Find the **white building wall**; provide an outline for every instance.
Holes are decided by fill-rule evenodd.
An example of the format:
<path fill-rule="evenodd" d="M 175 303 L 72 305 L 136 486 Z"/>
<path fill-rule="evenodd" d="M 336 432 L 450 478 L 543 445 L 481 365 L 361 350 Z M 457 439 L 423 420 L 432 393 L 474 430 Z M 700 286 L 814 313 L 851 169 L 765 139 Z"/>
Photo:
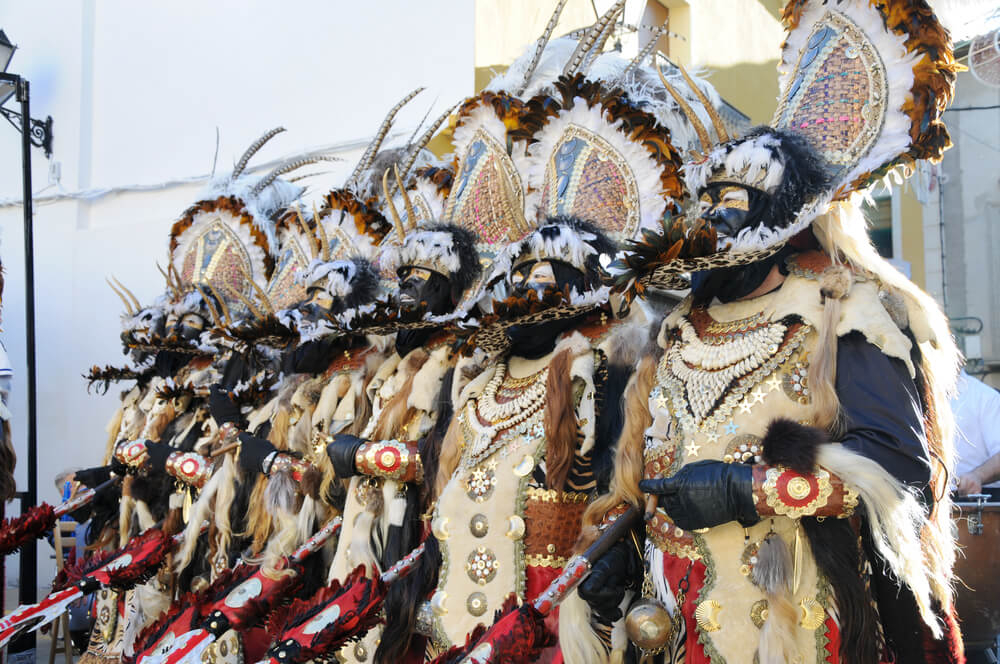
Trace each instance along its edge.
<path fill-rule="evenodd" d="M 62 170 L 60 183 L 49 186 L 48 163 L 40 150 L 34 149 L 36 307 L 38 363 L 38 498 L 52 502 L 59 499 L 51 480 L 58 471 L 100 463 L 106 436 L 103 429 L 114 410 L 118 394 L 88 395 L 81 375 L 93 364 L 121 364 L 118 319 L 122 304 L 103 282 L 113 272 L 145 302 L 164 290 L 154 262 L 165 258 L 169 225 L 195 198 L 212 165 L 219 130 L 218 168 L 225 171 L 254 138 L 279 123 L 289 129 L 265 148 L 253 162 L 261 164 L 326 147 L 349 158 L 356 156 L 393 104 L 418 84 L 429 88 L 398 116 L 397 135 L 407 136 L 432 105 L 431 117 L 473 92 L 473 3 L 428 0 L 418 3 L 389 0 L 363 3 L 249 0 L 205 2 L 137 3 L 126 0 L 83 0 L 76 2 L 0 0 L 0 26 L 19 47 L 9 69 L 31 80 L 33 116 L 54 118 L 54 155 Z M 6 272 L 1 338 L 14 364 L 13 429 L 19 458 L 25 456 L 24 338 L 25 334 L 19 134 L 0 122 L 0 253 Z M 305 171 L 329 171 L 309 184 L 316 196 L 341 180 L 352 163 L 313 167 Z M 54 572 L 45 543 L 39 546 L 39 579 L 43 584 Z M 98 189 L 145 185 L 151 190 L 99 195 Z M 17 572 L 16 557 L 7 559 L 8 580 Z M 16 476 L 22 489 L 26 479 L 23 460 Z M 163 184 L 194 178 L 189 184 Z"/>
<path fill-rule="evenodd" d="M 946 313 L 952 318 L 975 317 L 983 321 L 983 329 L 978 341 L 965 348 L 971 359 L 982 359 L 993 372 L 1000 371 L 1000 290 L 997 285 L 1000 274 L 1000 140 L 1000 88 L 986 86 L 967 72 L 958 76 L 954 105 L 944 116 L 955 146 L 946 152 L 938 170 L 940 215 L 941 227 L 937 228 L 938 237 L 925 233 L 928 273 L 934 270 L 943 282 L 943 298 Z M 994 385 L 1000 385 L 1000 374 L 992 373 L 987 380 Z M 959 343 L 967 340 L 960 335 Z"/>

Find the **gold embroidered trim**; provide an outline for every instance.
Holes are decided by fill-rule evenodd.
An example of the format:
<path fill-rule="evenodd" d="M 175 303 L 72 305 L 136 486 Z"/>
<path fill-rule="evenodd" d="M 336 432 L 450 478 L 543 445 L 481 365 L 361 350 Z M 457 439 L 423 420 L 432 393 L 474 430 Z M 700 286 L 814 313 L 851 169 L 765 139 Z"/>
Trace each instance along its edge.
<path fill-rule="evenodd" d="M 544 489 L 536 487 L 528 487 L 526 490 L 526 496 L 527 500 L 531 501 L 559 503 L 585 503 L 589 498 L 589 494 L 585 493 L 569 492 L 563 492 L 561 499 L 558 492 L 552 489 Z"/>
<path fill-rule="evenodd" d="M 833 491 L 830 475 L 825 469 L 818 469 L 811 474 L 816 483 L 815 495 L 804 504 L 794 504 L 787 501 L 803 501 L 814 492 L 814 488 L 807 478 L 781 466 L 777 466 L 766 470 L 766 479 L 762 486 L 767 505 L 773 509 L 776 514 L 796 518 L 813 515 L 820 508 L 826 505 Z M 779 487 L 779 481 L 784 481 L 785 487 Z"/>
<path fill-rule="evenodd" d="M 557 568 L 561 569 L 566 566 L 567 559 L 562 556 L 539 554 L 526 554 L 524 558 L 526 566 L 538 567 Z"/>

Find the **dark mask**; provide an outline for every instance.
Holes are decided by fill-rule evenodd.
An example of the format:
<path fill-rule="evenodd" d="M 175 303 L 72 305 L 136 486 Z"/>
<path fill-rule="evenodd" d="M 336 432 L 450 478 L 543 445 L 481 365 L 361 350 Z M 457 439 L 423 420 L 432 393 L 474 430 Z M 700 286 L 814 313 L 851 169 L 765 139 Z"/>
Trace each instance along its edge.
<path fill-rule="evenodd" d="M 171 329 L 171 334 L 175 335 L 186 341 L 193 341 L 197 340 L 205 329 L 207 318 L 199 313 L 184 313 L 174 324 Z"/>
<path fill-rule="evenodd" d="M 787 245 L 772 256 L 750 264 L 696 272 L 692 274 L 692 292 L 695 304 L 708 304 L 716 297 L 720 302 L 727 303 L 740 299 L 756 290 L 765 280 L 775 265 L 784 270 L 785 259 L 796 251 Z"/>
<path fill-rule="evenodd" d="M 346 346 L 344 337 L 333 335 L 310 341 L 302 344 L 286 354 L 282 361 L 282 371 L 286 374 L 315 374 L 325 370 L 329 365 L 335 355 Z"/>
<path fill-rule="evenodd" d="M 560 335 L 575 326 L 583 316 L 532 324 L 514 325 L 507 329 L 507 335 L 511 342 L 510 350 L 512 355 L 529 359 L 537 359 L 552 351 Z M 568 286 L 582 292 L 584 287 L 585 277 L 581 271 L 565 263 L 550 260 L 549 264 L 555 283 L 545 280 L 539 281 L 534 278 L 533 264 L 526 264 L 515 269 L 515 279 L 519 272 L 524 278 L 513 286 L 514 294 L 522 296 L 533 290 L 541 296 L 546 290 L 554 285 L 561 290 Z"/>
<path fill-rule="evenodd" d="M 728 183 L 713 183 L 705 187 L 701 192 L 699 198 L 699 217 L 708 221 L 719 234 L 734 239 L 745 228 L 763 224 L 767 225 L 769 220 L 763 218 L 768 204 L 768 195 L 759 190 Z"/>
<path fill-rule="evenodd" d="M 189 355 L 172 351 L 159 351 L 155 357 L 154 364 L 156 375 L 162 378 L 174 377 L 179 370 L 185 366 L 190 359 Z"/>
<path fill-rule="evenodd" d="M 452 300 L 449 280 L 439 273 L 429 271 L 426 278 L 412 270 L 400 284 L 399 293 L 399 307 L 401 312 L 406 312 L 418 309 L 421 303 L 426 303 L 428 312 L 434 315 L 444 314 L 451 310 L 455 304 Z"/>

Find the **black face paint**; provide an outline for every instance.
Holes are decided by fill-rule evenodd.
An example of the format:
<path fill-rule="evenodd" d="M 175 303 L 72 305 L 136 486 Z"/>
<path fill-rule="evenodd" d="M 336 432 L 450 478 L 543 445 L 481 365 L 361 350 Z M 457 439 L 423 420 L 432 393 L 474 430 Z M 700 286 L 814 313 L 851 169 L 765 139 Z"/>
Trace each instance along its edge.
<path fill-rule="evenodd" d="M 699 217 L 705 220 L 721 235 L 735 239 L 743 229 L 760 225 L 772 227 L 772 220 L 765 218 L 770 202 L 770 196 L 759 190 L 727 183 L 714 183 L 707 186 L 700 192 L 699 201 L 701 208 Z"/>
<path fill-rule="evenodd" d="M 408 312 L 418 309 L 422 303 L 426 303 L 428 313 L 435 315 L 447 313 L 456 303 L 452 302 L 451 297 L 450 281 L 441 274 L 434 272 L 429 272 L 426 278 L 413 271 L 400 283 L 399 298 L 400 312 Z"/>
<path fill-rule="evenodd" d="M 174 333 L 186 341 L 193 341 L 199 338 L 205 327 L 205 318 L 197 314 L 192 314 L 188 313 L 181 317 L 174 327 Z"/>

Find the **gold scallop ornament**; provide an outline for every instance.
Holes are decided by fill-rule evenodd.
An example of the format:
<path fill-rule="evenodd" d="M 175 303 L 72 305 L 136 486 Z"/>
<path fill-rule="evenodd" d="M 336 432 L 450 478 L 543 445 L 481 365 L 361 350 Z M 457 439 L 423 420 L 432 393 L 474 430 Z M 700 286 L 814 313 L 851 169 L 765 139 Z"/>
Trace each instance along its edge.
<path fill-rule="evenodd" d="M 805 598 L 799 602 L 801 614 L 799 624 L 805 629 L 812 631 L 818 629 L 825 621 L 826 614 L 822 605 L 813 598 Z"/>
<path fill-rule="evenodd" d="M 695 612 L 695 618 L 699 628 L 706 632 L 714 632 L 721 629 L 721 625 L 718 621 L 718 615 L 721 611 L 722 607 L 720 603 L 714 600 L 706 600 L 698 605 Z"/>
<path fill-rule="evenodd" d="M 443 541 L 451 537 L 448 528 L 449 517 L 436 517 L 432 523 L 432 532 L 436 539 Z"/>
<path fill-rule="evenodd" d="M 751 620 L 758 629 L 762 628 L 768 617 L 768 603 L 766 599 L 761 599 L 754 603 L 751 608 L 750 613 Z"/>
<path fill-rule="evenodd" d="M 447 600 L 447 592 L 442 590 L 437 590 L 432 597 L 430 601 L 431 608 L 435 615 L 442 616 L 448 613 L 446 606 Z"/>
<path fill-rule="evenodd" d="M 526 530 L 526 525 L 524 519 L 517 515 L 513 515 L 507 518 L 508 526 L 505 535 L 512 540 L 516 541 L 520 540 L 524 537 Z"/>
<path fill-rule="evenodd" d="M 514 474 L 519 477 L 524 477 L 531 473 L 535 466 L 535 460 L 533 456 L 529 454 L 526 454 L 513 469 Z"/>

